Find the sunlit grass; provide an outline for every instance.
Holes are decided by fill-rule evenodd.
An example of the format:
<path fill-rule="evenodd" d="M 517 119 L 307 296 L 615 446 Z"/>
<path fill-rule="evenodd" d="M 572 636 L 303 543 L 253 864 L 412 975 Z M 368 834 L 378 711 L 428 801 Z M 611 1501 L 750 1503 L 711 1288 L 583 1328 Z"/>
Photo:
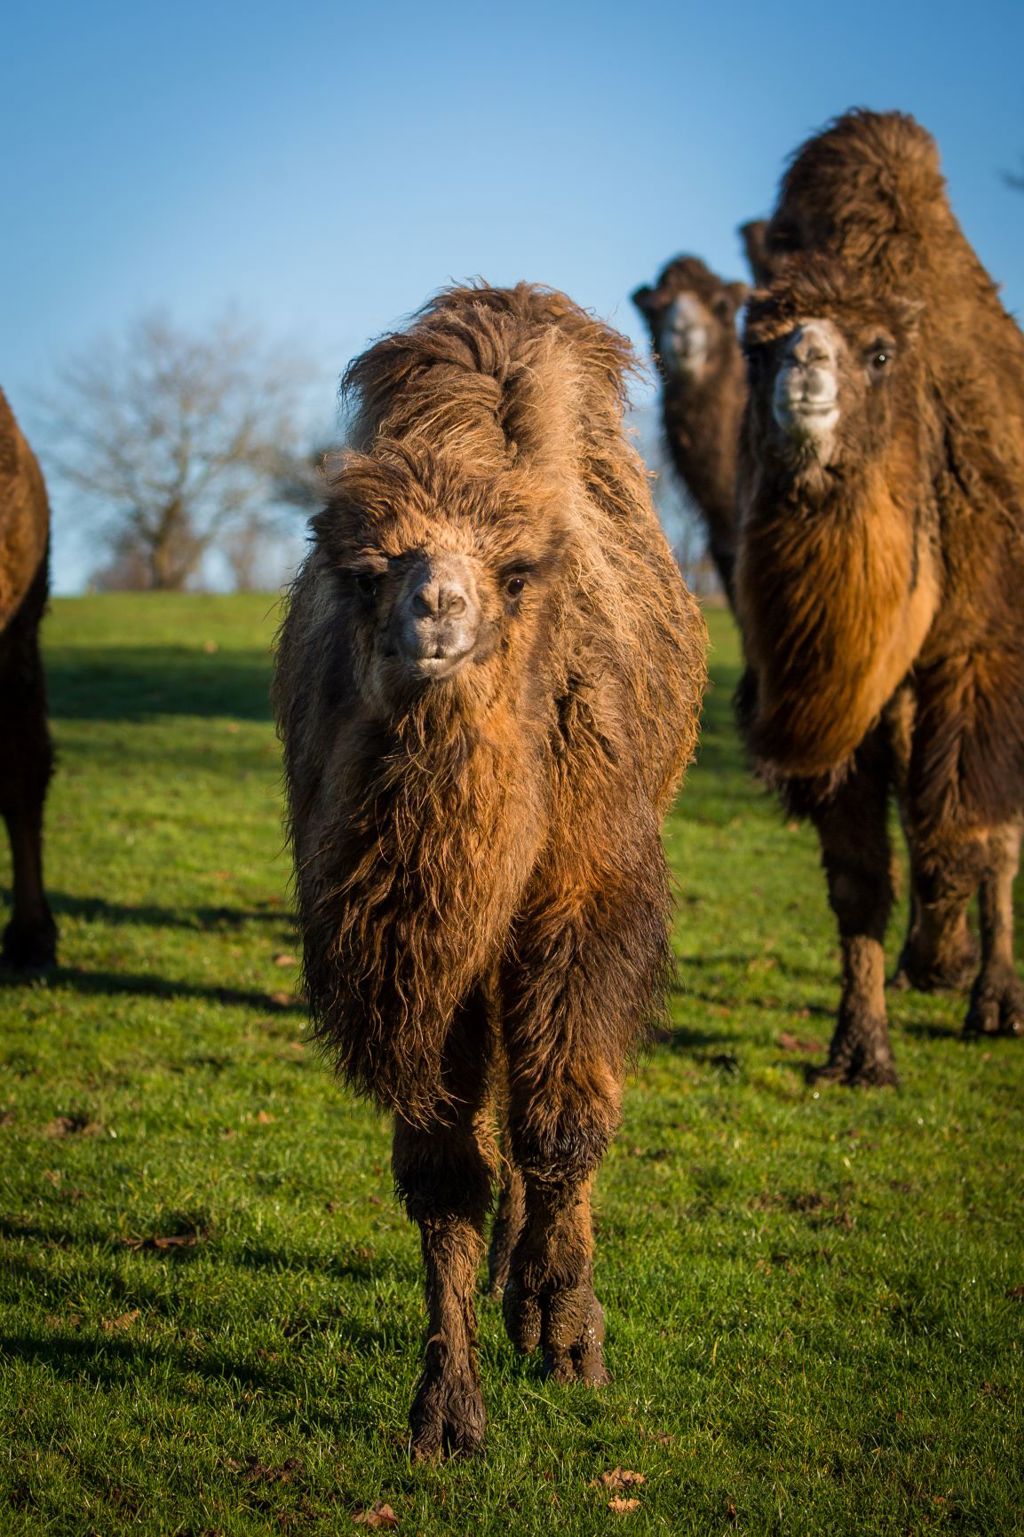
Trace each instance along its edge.
<path fill-rule="evenodd" d="M 60 763 L 49 811 L 48 873 L 61 930 L 61 968 L 47 984 L 0 991 L 0 1531 L 213 1533 L 348 1530 L 356 1512 L 386 1501 L 406 1533 L 506 1534 L 604 1531 L 836 1533 L 1011 1532 L 1021 1525 L 1024 1164 L 1020 1155 L 1024 1044 L 958 1040 L 963 1000 L 898 994 L 890 1000 L 903 1087 L 898 1093 L 813 1092 L 800 1069 L 827 1042 L 836 995 L 836 951 L 812 832 L 788 826 L 743 770 L 729 710 L 738 652 L 727 617 L 711 615 L 715 649 L 702 753 L 666 835 L 680 896 L 674 942 L 681 966 L 669 1024 L 630 1086 L 623 1129 L 599 1179 L 597 1276 L 608 1319 L 613 1386 L 596 1395 L 551 1387 L 506 1344 L 495 1305 L 481 1300 L 482 1367 L 490 1417 L 488 1452 L 476 1463 L 417 1470 L 406 1460 L 405 1419 L 421 1343 L 418 1240 L 391 1200 L 386 1126 L 339 1088 L 304 1042 L 280 823 L 278 757 L 265 694 L 274 617 L 268 598 L 103 598 L 57 602 L 46 631 Z M 616 1517 L 599 1475 L 618 1466 L 644 1474 L 635 1511 Z"/>

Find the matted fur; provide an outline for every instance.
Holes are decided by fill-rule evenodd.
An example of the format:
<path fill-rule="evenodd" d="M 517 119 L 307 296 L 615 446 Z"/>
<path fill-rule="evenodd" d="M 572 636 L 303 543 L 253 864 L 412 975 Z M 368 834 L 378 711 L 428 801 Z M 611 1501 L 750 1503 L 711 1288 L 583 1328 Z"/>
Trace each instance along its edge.
<path fill-rule="evenodd" d="M 932 518 L 930 535 L 939 553 L 940 592 L 932 624 L 920 635 L 912 626 L 902 644 L 903 672 L 916 663 L 921 718 L 933 723 L 914 749 L 909 788 L 926 821 L 933 824 L 949 817 L 979 825 L 1000 823 L 1020 806 L 1024 784 L 1024 643 L 1018 600 L 1024 568 L 1024 340 L 948 207 L 935 141 L 910 116 L 852 111 L 798 151 L 786 173 L 766 241 L 776 258 L 786 253 L 821 251 L 866 280 L 872 296 L 916 306 L 915 348 L 922 376 L 902 434 L 908 449 L 884 474 L 889 496 L 907 504 L 900 518 Z M 822 542 L 823 565 L 799 552 L 792 564 L 793 601 L 750 625 L 750 644 L 765 669 L 769 655 L 782 662 L 792 612 L 822 608 L 818 594 L 835 589 L 836 553 Z M 875 624 L 876 603 L 849 605 L 849 620 L 832 648 L 836 667 L 851 674 L 862 668 L 863 630 Z M 786 275 L 784 262 L 773 302 L 802 305 L 800 271 Z M 744 496 L 750 500 L 760 450 L 754 445 L 746 463 Z M 825 753 L 835 766 L 850 751 L 849 730 Z M 875 694 L 875 719 L 885 702 Z M 947 745 L 937 750 L 936 731 Z"/>
<path fill-rule="evenodd" d="M 42 875 L 42 818 L 44 798 L 52 770 L 52 753 L 47 722 L 45 683 L 39 647 L 39 628 L 48 596 L 49 505 L 40 468 L 0 390 L 0 698 L 3 702 L 4 747 L 0 757 L 0 811 L 6 823 L 12 851 L 13 879 L 13 914 L 3 936 L 3 961 L 18 967 L 37 969 L 53 963 L 56 931 L 44 893 Z"/>
<path fill-rule="evenodd" d="M 520 1349 L 544 1348 L 548 1369 L 561 1381 L 603 1382 L 603 1322 L 591 1279 L 590 1181 L 617 1123 L 626 1056 L 658 1002 L 666 971 L 669 902 L 659 823 L 693 750 L 704 669 L 704 626 L 656 524 L 644 470 L 622 427 L 628 343 L 557 293 L 523 284 L 514 289 L 458 288 L 439 295 L 404 332 L 385 337 L 353 364 L 345 381 L 354 400 L 353 449 L 338 465 L 281 633 L 274 698 L 284 746 L 307 991 L 315 1028 L 351 1084 L 397 1115 L 393 1162 L 397 1188 L 422 1235 L 429 1320 L 425 1365 L 410 1416 L 417 1455 L 474 1449 L 483 1437 L 472 1297 L 496 1159 L 488 1118 L 499 1099 L 511 1184 L 499 1229 L 506 1326 Z M 390 640 L 410 611 L 401 573 L 421 559 L 472 574 L 477 637 L 450 677 L 415 686 Z"/>
<path fill-rule="evenodd" d="M 884 813 L 887 792 L 896 790 L 911 852 L 913 915 L 902 969 L 909 978 L 959 978 L 970 956 L 964 907 L 981 881 L 982 959 L 967 1020 L 969 1029 L 1024 1029 L 1024 997 L 1012 969 L 1010 888 L 1024 798 L 1024 631 L 1018 599 L 1024 576 L 1024 339 L 953 217 L 932 138 L 904 114 L 851 112 L 798 151 L 786 174 L 765 239 L 771 288 L 755 297 L 747 318 L 752 390 L 740 450 L 738 602 L 752 674 L 742 704 L 750 742 L 772 773 L 787 782 L 787 799 L 815 816 L 844 945 L 844 998 L 829 1068 L 853 1081 L 892 1081 L 880 986 L 881 946 L 891 895 Z M 772 348 L 807 319 L 835 324 L 853 360 L 875 331 L 895 341 L 896 361 L 883 389 L 864 391 L 852 370 L 841 379 L 841 392 L 864 407 L 841 413 L 839 453 L 825 468 L 782 456 L 771 423 Z"/>
<path fill-rule="evenodd" d="M 727 596 L 732 603 L 735 550 L 735 476 L 738 433 L 746 396 L 745 368 L 736 330 L 736 316 L 748 293 L 745 283 L 723 281 L 696 256 L 680 256 L 665 264 L 653 287 L 643 285 L 632 296 L 650 331 L 652 348 L 662 379 L 662 413 L 665 436 L 675 469 L 706 523 L 709 550 Z M 663 325 L 670 305 L 682 294 L 692 295 L 703 311 L 709 339 L 708 357 L 699 377 L 671 369 L 661 354 Z"/>
<path fill-rule="evenodd" d="M 657 528 L 641 463 L 622 432 L 623 378 L 630 361 L 627 343 L 556 293 L 524 286 L 512 290 L 456 289 L 434 300 L 407 331 L 384 338 L 353 364 L 345 381 L 355 400 L 353 452 L 337 469 L 330 504 L 317 520 L 314 550 L 297 578 L 281 638 L 275 694 L 285 750 L 308 993 L 316 1027 L 350 1080 L 408 1120 L 427 1118 L 447 1095 L 442 1059 L 455 1005 L 506 955 L 520 911 L 590 901 L 626 868 L 664 924 L 667 908 L 661 855 L 646 869 L 652 827 L 692 751 L 703 670 L 701 624 Z M 497 568 L 522 555 L 540 573 L 525 633 L 507 640 L 494 677 L 469 689 L 431 691 L 394 716 L 359 692 L 359 623 L 335 573 L 368 545 L 395 553 L 429 540 L 479 543 Z M 625 1046 L 655 998 L 637 996 L 625 956 L 621 1005 L 608 1001 Z M 646 833 L 640 869 L 630 835 L 641 817 Z"/>

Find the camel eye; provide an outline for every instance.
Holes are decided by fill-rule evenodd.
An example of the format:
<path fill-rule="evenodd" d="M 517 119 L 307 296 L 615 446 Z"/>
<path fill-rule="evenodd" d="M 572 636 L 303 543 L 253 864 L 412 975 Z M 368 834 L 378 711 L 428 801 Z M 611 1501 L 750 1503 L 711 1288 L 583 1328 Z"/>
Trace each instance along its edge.
<path fill-rule="evenodd" d="M 509 577 L 505 584 L 505 591 L 511 597 L 518 597 L 522 592 L 526 584 L 526 580 L 524 576 L 520 575 Z"/>
<path fill-rule="evenodd" d="M 869 350 L 869 365 L 872 372 L 878 374 L 884 372 L 891 364 L 893 360 L 892 349 L 880 344 L 876 344 Z"/>
<path fill-rule="evenodd" d="M 375 573 L 363 572 L 356 575 L 356 586 L 361 595 L 370 600 L 375 599 L 380 578 Z"/>

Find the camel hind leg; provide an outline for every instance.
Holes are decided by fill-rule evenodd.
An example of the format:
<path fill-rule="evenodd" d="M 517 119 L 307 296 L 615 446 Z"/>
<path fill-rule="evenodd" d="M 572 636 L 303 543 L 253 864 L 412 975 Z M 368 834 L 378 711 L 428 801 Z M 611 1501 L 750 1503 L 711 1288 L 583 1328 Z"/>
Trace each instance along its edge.
<path fill-rule="evenodd" d="M 964 1030 L 965 1034 L 999 1034 L 1017 1036 L 1024 1034 L 1024 987 L 1016 974 L 1013 949 L 1014 920 L 1013 907 L 1013 884 L 1018 870 L 1022 830 L 1019 822 L 1012 822 L 989 833 L 987 865 L 980 885 L 979 904 L 982 945 L 982 965 L 973 987 Z"/>
<path fill-rule="evenodd" d="M 1 958 L 5 965 L 23 969 L 41 970 L 55 964 L 57 930 L 44 892 L 42 859 L 43 809 L 53 765 L 53 754 L 48 725 L 44 676 L 39 647 L 38 625 L 46 595 L 46 570 L 43 566 L 21 608 L 0 639 L 0 693 L 7 744 L 0 755 L 0 812 L 6 825 L 12 856 L 13 913 L 3 933 Z"/>

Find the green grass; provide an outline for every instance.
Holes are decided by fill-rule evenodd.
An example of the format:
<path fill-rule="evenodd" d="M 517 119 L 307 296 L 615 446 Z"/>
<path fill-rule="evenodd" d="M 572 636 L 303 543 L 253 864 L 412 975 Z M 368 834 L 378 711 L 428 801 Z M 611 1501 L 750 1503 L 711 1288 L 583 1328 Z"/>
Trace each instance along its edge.
<path fill-rule="evenodd" d="M 789 827 L 744 772 L 729 711 L 738 651 L 727 617 L 712 614 L 713 678 L 701 755 L 667 833 L 680 894 L 674 940 L 681 968 L 668 1030 L 631 1083 L 622 1132 L 599 1177 L 597 1279 L 608 1317 L 612 1386 L 598 1394 L 552 1387 L 505 1342 L 495 1304 L 481 1301 L 481 1355 L 491 1434 L 481 1461 L 421 1470 L 408 1462 L 404 1427 L 422 1335 L 417 1237 L 391 1199 L 386 1125 L 339 1088 L 303 1041 L 280 824 L 278 756 L 267 705 L 269 599 L 112 597 L 56 602 L 46 630 L 59 766 L 49 808 L 48 874 L 61 931 L 61 969 L 44 985 L 0 989 L 0 1531 L 38 1533 L 356 1531 L 351 1515 L 384 1500 L 406 1534 L 675 1533 L 1006 1533 L 1023 1529 L 1022 1343 L 1024 1264 L 1021 1134 L 1024 1043 L 960 1041 L 961 999 L 892 997 L 900 1092 L 812 1091 L 782 1033 L 826 1044 L 837 994 L 836 947 L 811 830 Z M 611 1514 L 599 1475 L 620 1465 L 645 1475 L 632 1514 Z"/>

